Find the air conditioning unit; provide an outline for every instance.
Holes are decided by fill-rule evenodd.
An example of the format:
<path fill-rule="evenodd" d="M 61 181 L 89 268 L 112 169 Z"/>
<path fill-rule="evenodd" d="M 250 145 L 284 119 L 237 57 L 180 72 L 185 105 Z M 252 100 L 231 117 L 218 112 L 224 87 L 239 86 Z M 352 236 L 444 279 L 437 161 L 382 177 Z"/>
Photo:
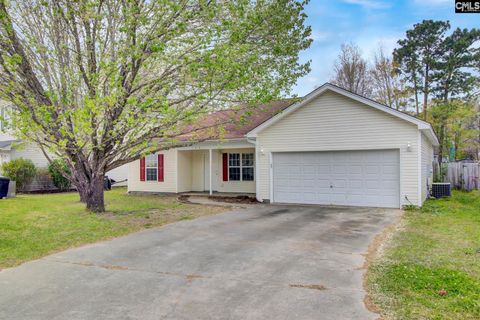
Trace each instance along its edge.
<path fill-rule="evenodd" d="M 451 184 L 449 183 L 432 183 L 431 193 L 432 197 L 437 198 L 450 197 L 451 195 Z"/>

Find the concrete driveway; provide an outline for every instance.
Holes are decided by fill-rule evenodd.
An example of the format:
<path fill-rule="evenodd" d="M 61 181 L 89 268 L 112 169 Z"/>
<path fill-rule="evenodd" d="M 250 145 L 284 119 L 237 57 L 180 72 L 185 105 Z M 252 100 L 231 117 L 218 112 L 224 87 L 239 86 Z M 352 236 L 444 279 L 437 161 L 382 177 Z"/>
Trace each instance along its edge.
<path fill-rule="evenodd" d="M 59 253 L 0 272 L 0 319 L 179 319 L 375 319 L 376 315 L 368 311 L 363 303 L 365 293 L 362 287 L 364 255 L 373 237 L 400 215 L 400 210 L 363 208 L 342 208 L 307 206 L 272 206 L 252 208 L 173 224 L 132 234 L 128 236 Z"/>

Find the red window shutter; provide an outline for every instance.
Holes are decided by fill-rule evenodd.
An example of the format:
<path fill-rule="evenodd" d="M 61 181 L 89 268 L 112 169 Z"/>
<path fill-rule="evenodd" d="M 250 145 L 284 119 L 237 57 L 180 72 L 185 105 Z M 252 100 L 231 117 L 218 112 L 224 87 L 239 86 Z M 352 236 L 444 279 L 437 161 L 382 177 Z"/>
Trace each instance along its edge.
<path fill-rule="evenodd" d="M 145 158 L 141 158 L 140 161 L 140 181 L 145 181 L 146 174 L 145 165 Z"/>
<path fill-rule="evenodd" d="M 223 181 L 228 181 L 228 153 L 224 153 L 222 154 L 223 158 Z"/>
<path fill-rule="evenodd" d="M 159 182 L 163 182 L 164 180 L 164 154 L 158 154 L 158 180 Z"/>

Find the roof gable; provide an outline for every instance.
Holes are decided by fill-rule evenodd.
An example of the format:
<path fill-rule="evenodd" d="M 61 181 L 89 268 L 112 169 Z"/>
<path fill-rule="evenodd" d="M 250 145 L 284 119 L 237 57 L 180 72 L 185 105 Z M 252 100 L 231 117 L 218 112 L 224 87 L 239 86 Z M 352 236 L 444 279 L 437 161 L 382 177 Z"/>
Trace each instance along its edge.
<path fill-rule="evenodd" d="M 16 142 L 16 140 L 8 140 L 4 141 L 0 141 L 0 149 L 4 150 L 8 150 L 7 151 L 11 149 L 12 144 Z"/>
<path fill-rule="evenodd" d="M 412 116 L 389 107 L 376 102 L 372 100 L 348 91 L 344 89 L 328 83 L 326 83 L 305 96 L 301 101 L 293 104 L 261 124 L 246 134 L 247 137 L 252 138 L 256 137 L 257 134 L 269 127 L 281 119 L 307 104 L 327 91 L 331 91 L 354 100 L 361 103 L 362 105 L 373 108 L 392 115 L 417 126 L 419 130 L 423 131 L 429 139 L 433 145 L 438 145 L 438 140 L 431 126 L 428 122 L 423 121 Z"/>

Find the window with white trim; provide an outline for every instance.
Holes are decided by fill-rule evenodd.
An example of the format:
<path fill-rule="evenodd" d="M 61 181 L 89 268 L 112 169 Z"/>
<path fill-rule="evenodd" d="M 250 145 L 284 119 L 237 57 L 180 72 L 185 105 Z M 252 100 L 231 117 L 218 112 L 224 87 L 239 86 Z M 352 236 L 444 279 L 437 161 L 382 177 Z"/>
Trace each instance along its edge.
<path fill-rule="evenodd" d="M 150 155 L 145 157 L 145 161 L 146 181 L 157 181 L 158 175 L 158 158 L 156 154 L 155 154 Z"/>
<path fill-rule="evenodd" d="M 229 181 L 254 181 L 254 153 L 228 153 L 228 165 Z"/>

